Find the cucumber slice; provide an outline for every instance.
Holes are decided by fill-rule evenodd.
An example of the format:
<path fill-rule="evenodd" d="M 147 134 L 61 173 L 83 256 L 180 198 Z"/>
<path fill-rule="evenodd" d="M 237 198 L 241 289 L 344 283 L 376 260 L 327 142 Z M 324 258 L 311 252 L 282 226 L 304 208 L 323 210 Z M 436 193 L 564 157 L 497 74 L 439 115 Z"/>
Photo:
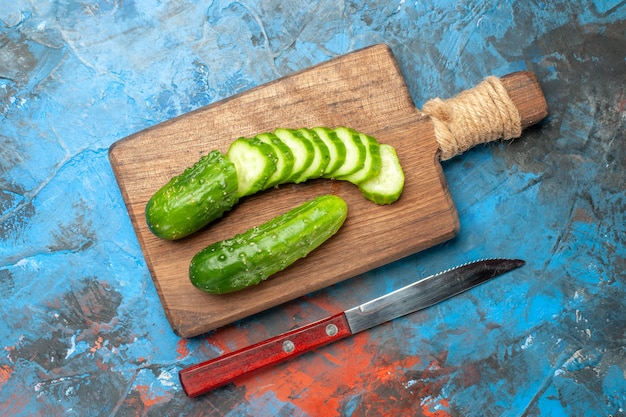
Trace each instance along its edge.
<path fill-rule="evenodd" d="M 266 189 L 282 183 L 291 175 L 294 164 L 294 156 L 289 147 L 275 135 L 272 133 L 263 133 L 254 137 L 272 146 L 277 156 L 276 170 L 269 178 L 263 188 Z"/>
<path fill-rule="evenodd" d="M 250 195 L 262 190 L 265 184 L 272 174 L 276 171 L 277 165 L 277 157 L 272 146 L 267 144 L 256 138 L 239 138 L 231 144 L 227 153 L 227 158 L 235 165 L 238 181 L 238 193 L 239 197 Z"/>
<path fill-rule="evenodd" d="M 326 145 L 314 131 L 306 128 L 302 128 L 295 131 L 306 138 L 313 144 L 315 152 L 312 160 L 308 168 L 303 172 L 302 177 L 309 179 L 320 178 L 324 173 L 330 161 L 330 153 L 328 148 Z"/>
<path fill-rule="evenodd" d="M 364 181 L 376 176 L 380 171 L 382 166 L 379 145 L 376 139 L 363 133 L 359 133 L 361 141 L 366 144 L 366 156 L 363 168 L 351 174 L 344 176 L 338 176 L 336 179 L 347 181 L 357 185 Z"/>
<path fill-rule="evenodd" d="M 334 130 L 338 137 L 346 147 L 346 158 L 342 165 L 335 170 L 326 174 L 325 177 L 330 178 L 336 178 L 354 173 L 359 170 L 364 166 L 366 155 L 366 146 L 361 140 L 359 134 L 355 130 L 345 127 L 339 127 L 334 129 Z"/>
<path fill-rule="evenodd" d="M 346 146 L 338 137 L 336 133 L 330 128 L 318 126 L 310 129 L 315 132 L 318 136 L 326 145 L 329 151 L 329 162 L 325 170 L 324 176 L 330 172 L 336 171 L 344 162 L 346 158 Z"/>
<path fill-rule="evenodd" d="M 404 185 L 404 174 L 395 150 L 392 146 L 385 144 L 379 144 L 382 167 L 380 171 L 376 176 L 362 182 L 358 186 L 365 198 L 377 204 L 383 205 L 392 203 L 396 201 L 400 198 Z"/>
<path fill-rule="evenodd" d="M 303 172 L 307 169 L 314 157 L 315 150 L 311 141 L 310 141 L 300 134 L 291 129 L 279 128 L 274 131 L 274 134 L 289 147 L 294 157 L 294 164 L 291 174 L 284 182 L 293 182 L 298 183 L 307 179 L 302 177 Z"/>

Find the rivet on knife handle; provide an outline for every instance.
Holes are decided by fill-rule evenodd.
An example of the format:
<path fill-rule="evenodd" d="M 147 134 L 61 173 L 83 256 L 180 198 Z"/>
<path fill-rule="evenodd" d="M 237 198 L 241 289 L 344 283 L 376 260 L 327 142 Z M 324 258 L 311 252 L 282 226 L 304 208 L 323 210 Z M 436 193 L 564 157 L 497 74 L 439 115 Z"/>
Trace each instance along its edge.
<path fill-rule="evenodd" d="M 500 77 L 490 76 L 473 88 L 462 92 L 455 97 L 444 100 L 436 98 L 425 103 L 421 111 L 430 117 L 434 128 L 435 137 L 441 148 L 441 160 L 447 160 L 479 144 L 501 139 L 505 140 L 520 137 L 523 129 L 540 121 L 547 115 L 547 104 L 539 83 L 533 73 L 525 71 L 519 71 Z"/>
<path fill-rule="evenodd" d="M 250 346 L 241 350 L 229 353 L 203 363 L 181 370 L 179 376 L 183 388 L 186 394 L 191 397 L 196 397 L 241 377 L 263 368 L 274 365 L 297 356 L 301 354 L 351 335 L 351 331 L 343 313 L 339 314 L 293 330 L 273 338 Z"/>

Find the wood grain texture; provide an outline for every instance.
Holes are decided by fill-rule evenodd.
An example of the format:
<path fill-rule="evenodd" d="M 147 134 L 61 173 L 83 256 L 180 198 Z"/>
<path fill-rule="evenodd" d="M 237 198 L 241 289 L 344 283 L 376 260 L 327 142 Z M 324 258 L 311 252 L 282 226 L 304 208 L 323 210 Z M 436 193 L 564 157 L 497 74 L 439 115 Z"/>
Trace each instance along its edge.
<path fill-rule="evenodd" d="M 533 73 L 526 71 L 518 71 L 501 77 L 500 79 L 508 94 L 520 114 L 522 130 L 537 123 L 546 117 L 548 113 L 546 100 L 536 77 Z"/>
<path fill-rule="evenodd" d="M 172 328 L 179 336 L 192 337 L 399 259 L 452 238 L 459 230 L 459 221 L 439 163 L 438 148 L 430 122 L 414 105 L 392 52 L 386 45 L 376 45 L 338 58 L 253 89 L 138 133 L 114 144 L 110 150 L 110 160 L 155 285 Z M 151 195 L 171 178 L 213 149 L 225 151 L 234 139 L 284 127 L 311 127 L 317 125 L 333 127 L 343 125 L 362 131 L 396 147 L 406 175 L 405 189 L 399 201 L 389 206 L 379 206 L 365 200 L 354 185 L 342 181 L 316 180 L 296 185 L 286 185 L 243 199 L 221 219 L 194 235 L 179 241 L 163 241 L 148 231 L 144 216 L 144 208 Z M 213 242 L 227 238 L 264 222 L 318 195 L 328 193 L 339 195 L 347 201 L 349 209 L 348 218 L 340 231 L 310 255 L 255 287 L 233 294 L 217 296 L 204 293 L 193 287 L 188 278 L 189 262 L 196 252 Z"/>

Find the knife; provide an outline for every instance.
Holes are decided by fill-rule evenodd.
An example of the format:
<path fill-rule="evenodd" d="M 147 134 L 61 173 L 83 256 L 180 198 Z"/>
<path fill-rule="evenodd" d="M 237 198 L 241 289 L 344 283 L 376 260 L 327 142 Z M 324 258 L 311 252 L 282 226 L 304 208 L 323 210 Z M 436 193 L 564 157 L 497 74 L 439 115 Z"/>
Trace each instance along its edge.
<path fill-rule="evenodd" d="M 335 315 L 301 327 L 247 347 L 183 369 L 179 373 L 179 378 L 184 391 L 189 397 L 196 397 L 231 382 L 240 377 L 266 367 L 280 363 L 311 350 L 371 328 L 402 316 L 424 309 L 472 288 L 490 279 L 522 266 L 526 262 L 516 259 L 486 259 L 465 264 L 425 278 L 397 290 Z"/>

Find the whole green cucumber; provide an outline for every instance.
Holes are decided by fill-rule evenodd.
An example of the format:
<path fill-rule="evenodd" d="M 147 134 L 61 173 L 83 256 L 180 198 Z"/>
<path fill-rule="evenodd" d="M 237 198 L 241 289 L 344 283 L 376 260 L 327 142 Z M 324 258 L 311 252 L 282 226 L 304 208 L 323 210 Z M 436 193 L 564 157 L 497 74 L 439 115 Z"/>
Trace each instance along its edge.
<path fill-rule="evenodd" d="M 336 233 L 344 222 L 347 215 L 347 204 L 342 198 L 332 195 L 323 195 L 307 202 L 261 225 L 232 238 L 214 243 L 197 253 L 191 261 L 189 275 L 192 284 L 199 289 L 212 294 L 222 294 L 238 291 L 257 284 L 266 279 L 273 274 L 286 268 L 300 258 L 304 257 Z"/>
<path fill-rule="evenodd" d="M 204 156 L 191 167 L 186 169 L 182 174 L 174 177 L 153 195 L 146 206 L 145 213 L 147 223 L 151 231 L 158 237 L 169 240 L 179 239 L 195 232 L 214 220 L 222 216 L 224 212 L 232 208 L 238 201 L 238 180 L 235 166 L 220 152 L 215 150 Z"/>

